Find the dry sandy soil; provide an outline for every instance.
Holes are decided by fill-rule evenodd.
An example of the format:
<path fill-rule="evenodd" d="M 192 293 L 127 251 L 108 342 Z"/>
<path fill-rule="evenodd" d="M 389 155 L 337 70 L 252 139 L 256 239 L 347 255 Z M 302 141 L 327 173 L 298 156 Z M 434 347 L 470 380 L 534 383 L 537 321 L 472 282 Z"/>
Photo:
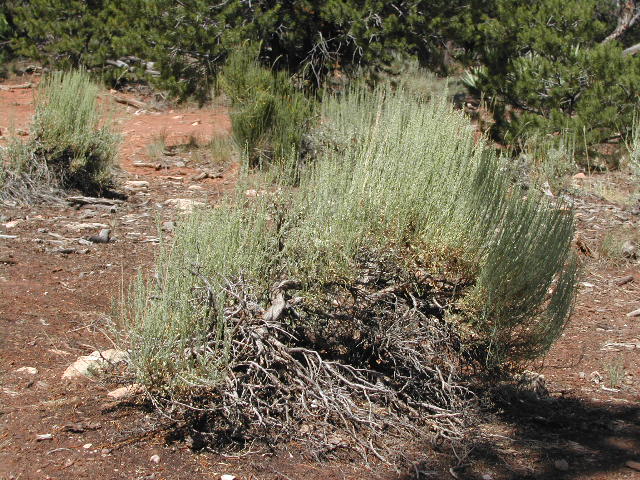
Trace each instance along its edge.
<path fill-rule="evenodd" d="M 115 401 L 106 394 L 119 386 L 102 380 L 62 380 L 63 371 L 79 356 L 113 347 L 107 328 L 113 300 L 137 271 L 149 271 L 161 234 L 171 235 L 169 221 L 180 222 L 180 210 L 167 199 L 188 199 L 213 204 L 235 183 L 237 164 L 206 165 L 207 155 L 182 153 L 161 158 L 149 158 L 149 146 L 164 134 L 168 145 L 184 144 L 192 136 L 202 141 L 229 133 L 230 123 L 224 108 L 147 111 L 114 104 L 116 122 L 124 135 L 118 175 L 122 184 L 129 180 L 149 182 L 113 208 L 88 205 L 81 207 L 64 206 L 0 207 L 0 234 L 16 237 L 0 239 L 0 479 L 218 479 L 223 474 L 233 474 L 239 479 L 360 479 L 364 478 L 551 479 L 640 479 L 640 449 L 640 318 L 625 315 L 640 307 L 640 271 L 637 261 L 603 255 L 615 232 L 637 232 L 640 217 L 630 202 L 635 188 L 630 177 L 620 174 L 574 180 L 576 214 L 579 220 L 579 248 L 584 267 L 575 313 L 563 336 L 546 358 L 529 368 L 545 375 L 550 397 L 529 400 L 515 399 L 492 407 L 474 433 L 479 440 L 465 452 L 432 451 L 429 461 L 398 471 L 383 465 L 364 465 L 360 459 L 345 454 L 318 464 L 293 444 L 271 452 L 262 447 L 228 456 L 207 452 L 193 452 L 185 442 L 173 439 L 165 421 L 136 400 Z M 9 129 L 28 131 L 33 108 L 33 89 L 0 92 L 0 146 L 7 138 Z M 77 240 L 97 233 L 102 228 L 112 229 L 112 243 L 84 245 Z M 218 178 L 194 179 L 203 168 L 216 170 Z M 162 163 L 158 170 L 139 163 Z M 41 434 L 51 434 L 51 439 L 37 440 Z M 407 439 L 407 450 L 415 449 L 411 439 Z M 633 277 L 621 286 L 619 278 Z"/>

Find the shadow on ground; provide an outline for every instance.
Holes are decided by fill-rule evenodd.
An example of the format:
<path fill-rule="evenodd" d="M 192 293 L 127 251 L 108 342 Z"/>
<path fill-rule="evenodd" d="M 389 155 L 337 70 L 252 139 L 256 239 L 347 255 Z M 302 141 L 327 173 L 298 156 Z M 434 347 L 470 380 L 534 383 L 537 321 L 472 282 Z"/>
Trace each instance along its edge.
<path fill-rule="evenodd" d="M 607 478 L 640 478 L 640 472 L 625 465 L 629 461 L 640 462 L 640 403 L 621 405 L 609 405 L 601 403 L 591 403 L 575 398 L 543 398 L 539 399 L 524 399 L 498 400 L 499 413 L 495 415 L 495 422 L 482 426 L 479 437 L 461 466 L 450 471 L 451 478 L 468 479 L 508 479 L 528 479 L 533 480 Z M 419 468 L 404 478 L 415 480 L 435 477 L 419 473 Z"/>

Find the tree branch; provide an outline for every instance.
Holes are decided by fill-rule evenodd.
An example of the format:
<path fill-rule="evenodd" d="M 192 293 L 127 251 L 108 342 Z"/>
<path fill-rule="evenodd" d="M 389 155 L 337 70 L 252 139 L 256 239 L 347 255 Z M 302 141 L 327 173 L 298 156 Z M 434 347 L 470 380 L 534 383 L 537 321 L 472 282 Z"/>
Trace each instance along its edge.
<path fill-rule="evenodd" d="M 614 31 L 601 42 L 604 44 L 620 37 L 636 23 L 640 18 L 640 9 L 637 4 L 636 0 L 623 0 L 619 8 L 617 17 L 618 23 Z"/>

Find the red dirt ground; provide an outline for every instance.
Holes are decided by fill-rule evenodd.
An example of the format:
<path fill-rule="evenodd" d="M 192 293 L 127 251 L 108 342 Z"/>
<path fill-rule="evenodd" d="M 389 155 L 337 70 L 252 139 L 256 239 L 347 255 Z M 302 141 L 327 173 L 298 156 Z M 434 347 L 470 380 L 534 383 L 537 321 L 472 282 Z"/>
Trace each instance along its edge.
<path fill-rule="evenodd" d="M 476 430 L 480 439 L 471 451 L 456 452 L 456 456 L 432 452 L 433 461 L 398 472 L 381 465 L 364 466 L 360 460 L 332 460 L 316 464 L 292 444 L 275 453 L 262 449 L 231 456 L 192 452 L 184 442 L 168 441 L 169 433 L 155 413 L 132 403 L 113 401 L 105 394 L 117 386 L 87 379 L 75 381 L 61 381 L 62 372 L 79 356 L 112 346 L 109 329 L 112 300 L 137 271 L 148 271 L 157 248 L 158 224 L 181 217 L 165 200 L 178 197 L 213 203 L 234 183 L 238 166 L 226 165 L 221 178 L 196 181 L 191 177 L 200 171 L 188 161 L 158 170 L 133 165 L 150 160 L 147 146 L 165 131 L 168 145 L 185 143 L 190 135 L 203 140 L 228 133 L 231 127 L 225 109 L 178 109 L 160 112 L 140 111 L 117 104 L 115 120 L 124 136 L 120 158 L 121 180 L 147 180 L 150 186 L 134 194 L 114 212 L 91 207 L 0 207 L 0 234 L 17 235 L 16 239 L 0 239 L 0 479 L 65 479 L 69 478 L 132 479 L 218 479 L 223 474 L 234 474 L 239 479 L 483 478 L 502 479 L 556 479 L 595 480 L 640 478 L 640 472 L 626 465 L 626 461 L 640 461 L 640 317 L 626 317 L 627 313 L 640 307 L 640 271 L 637 261 L 597 258 L 607 232 L 625 225 L 637 230 L 639 217 L 619 204 L 588 193 L 592 179 L 576 180 L 574 187 L 583 192 L 576 197 L 580 244 L 591 250 L 592 257 L 582 254 L 584 272 L 575 312 L 565 333 L 545 359 L 530 368 L 545 375 L 551 397 L 532 401 L 516 400 L 492 409 Z M 33 90 L 0 91 L 0 136 L 12 129 L 27 131 L 33 110 Z M 90 245 L 86 253 L 56 253 L 61 237 L 74 239 L 97 233 L 99 225 L 76 231 L 78 224 L 97 223 L 111 227 L 115 242 Z M 635 186 L 630 178 L 618 173 L 605 178 L 611 190 L 621 191 L 628 201 Z M 614 280 L 631 274 L 635 280 L 618 287 Z M 35 367 L 38 373 L 17 372 L 20 367 Z M 37 434 L 52 434 L 52 439 L 37 441 Z M 157 464 L 149 460 L 154 455 L 161 457 Z M 407 439 L 408 450 L 413 450 L 412 439 Z"/>

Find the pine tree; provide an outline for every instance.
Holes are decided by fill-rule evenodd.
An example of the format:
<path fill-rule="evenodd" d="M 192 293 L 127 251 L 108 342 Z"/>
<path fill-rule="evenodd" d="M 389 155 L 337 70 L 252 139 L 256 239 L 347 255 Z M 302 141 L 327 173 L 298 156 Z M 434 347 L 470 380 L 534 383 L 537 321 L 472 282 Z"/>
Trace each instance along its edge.
<path fill-rule="evenodd" d="M 603 42 L 609 32 L 613 30 L 609 13 L 598 0 L 544 0 L 537 2 L 524 2 L 516 0 L 497 0 L 494 17 L 486 19 L 478 28 L 482 45 L 478 50 L 484 67 L 479 73 L 476 85 L 483 94 L 493 101 L 496 121 L 494 132 L 502 140 L 512 142 L 524 136 L 535 134 L 546 134 L 568 130 L 584 135 L 586 144 L 600 143 L 630 132 L 640 93 L 640 60 L 622 54 L 623 47 L 616 41 Z"/>

